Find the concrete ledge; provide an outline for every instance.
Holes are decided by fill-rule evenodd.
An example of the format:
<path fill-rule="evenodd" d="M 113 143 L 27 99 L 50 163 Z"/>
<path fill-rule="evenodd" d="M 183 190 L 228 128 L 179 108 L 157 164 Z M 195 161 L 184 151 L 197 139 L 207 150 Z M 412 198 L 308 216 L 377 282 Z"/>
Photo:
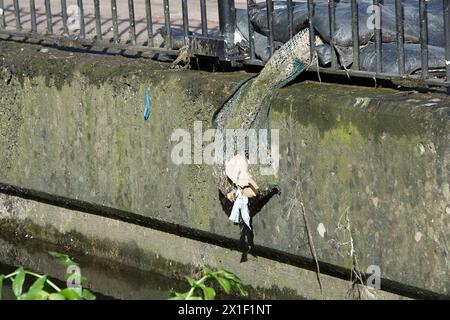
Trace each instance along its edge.
<path fill-rule="evenodd" d="M 320 299 L 320 292 L 314 272 L 260 257 L 251 257 L 247 263 L 239 263 L 240 252 L 120 221 L 62 208 L 13 196 L 0 194 L 0 227 L 1 241 L 0 261 L 13 265 L 25 265 L 36 270 L 49 273 L 62 279 L 63 273 L 48 256 L 40 243 L 45 243 L 76 256 L 81 265 L 83 273 L 89 280 L 92 289 L 105 295 L 123 299 L 145 299 L 154 295 L 152 291 L 155 284 L 142 282 L 136 283 L 135 278 L 143 275 L 138 271 L 155 272 L 170 278 L 181 281 L 185 275 L 191 275 L 204 266 L 234 270 L 249 288 L 252 298 Z M 325 275 L 321 275 L 326 299 L 347 299 L 352 297 L 350 282 Z M 378 290 L 371 292 L 367 298 L 390 299 L 404 299 L 399 296 Z M 92 263 L 89 257 L 96 259 L 98 263 Z M 123 268 L 131 275 L 123 275 Z M 31 249 L 40 246 L 41 250 Z M 85 266 L 82 261 L 88 261 Z"/>

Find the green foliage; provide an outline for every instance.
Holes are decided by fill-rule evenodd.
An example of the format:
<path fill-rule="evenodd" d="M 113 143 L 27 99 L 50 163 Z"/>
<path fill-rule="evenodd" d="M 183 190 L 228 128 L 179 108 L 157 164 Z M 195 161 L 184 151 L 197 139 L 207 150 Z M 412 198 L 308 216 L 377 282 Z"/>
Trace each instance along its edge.
<path fill-rule="evenodd" d="M 25 280 L 25 270 L 21 267 L 16 271 L 16 275 L 12 280 L 12 288 L 14 295 L 18 298 L 21 296 L 22 292 L 23 285 Z"/>
<path fill-rule="evenodd" d="M 78 265 L 75 261 L 71 260 L 69 256 L 68 255 L 52 251 L 49 252 L 49 254 L 57 260 L 59 264 L 65 267 L 73 266 L 74 265 Z"/>
<path fill-rule="evenodd" d="M 2 297 L 2 291 L 4 280 L 9 279 L 12 283 L 12 290 L 17 300 L 95 300 L 96 298 L 94 294 L 87 289 L 82 287 L 86 281 L 86 278 L 82 277 L 78 264 L 67 255 L 56 252 L 48 252 L 52 257 L 56 258 L 59 264 L 67 268 L 68 272 L 65 276 L 64 279 L 71 283 L 76 284 L 76 286 L 68 288 L 61 289 L 48 279 L 47 275 L 40 275 L 27 270 L 21 267 L 11 274 L 7 275 L 0 275 L 0 301 Z M 26 276 L 31 276 L 37 279 L 28 289 L 28 291 L 24 292 L 24 285 Z M 48 292 L 49 289 L 56 292 Z"/>
<path fill-rule="evenodd" d="M 0 275 L 0 301 L 2 298 L 2 291 L 3 285 L 4 275 Z"/>
<path fill-rule="evenodd" d="M 185 277 L 191 288 L 188 292 L 182 293 L 177 292 L 172 289 L 169 294 L 169 300 L 214 300 L 216 296 L 216 291 L 212 285 L 215 283 L 227 294 L 235 292 L 240 296 L 246 296 L 248 295 L 247 291 L 243 288 L 241 280 L 233 273 L 222 269 L 215 271 L 213 271 L 208 268 L 204 268 L 202 272 L 202 276 L 198 281 L 190 277 Z M 209 287 L 206 283 L 210 284 Z"/>

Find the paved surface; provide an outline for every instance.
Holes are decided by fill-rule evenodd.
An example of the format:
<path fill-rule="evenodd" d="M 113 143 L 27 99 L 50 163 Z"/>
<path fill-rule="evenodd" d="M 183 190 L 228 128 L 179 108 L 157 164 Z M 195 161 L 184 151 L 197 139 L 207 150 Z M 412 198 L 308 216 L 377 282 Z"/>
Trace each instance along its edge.
<path fill-rule="evenodd" d="M 145 0 L 134 0 L 135 9 L 136 29 L 138 41 L 144 42 L 147 36 L 146 29 Z M 119 29 L 120 37 L 126 40 L 129 36 L 128 0 L 117 0 Z M 102 19 L 102 33 L 105 38 L 112 38 L 111 2 L 108 0 L 103 0 L 99 2 Z M 200 32 L 201 28 L 200 0 L 188 0 L 188 9 L 190 30 L 196 32 Z M 85 0 L 83 3 L 85 15 L 86 31 L 87 36 L 93 36 L 96 34 L 95 25 L 94 4 L 94 0 Z M 163 0 L 152 0 L 153 29 L 155 32 L 164 25 L 164 13 Z M 207 22 L 209 31 L 217 30 L 218 24 L 218 10 L 217 6 L 218 0 L 207 0 Z M 54 33 L 59 34 L 63 34 L 63 28 L 61 14 L 61 5 L 59 0 L 51 0 Z M 171 22 L 174 27 L 182 28 L 181 0 L 170 0 L 170 8 Z M 31 29 L 31 18 L 28 0 L 19 0 L 22 24 L 25 31 Z M 14 30 L 15 26 L 15 18 L 13 0 L 4 0 L 5 7 L 4 12 L 6 20 L 7 30 Z M 35 0 L 37 12 L 38 31 L 42 32 L 46 32 L 46 17 L 44 0 Z M 76 11 L 77 0 L 67 0 L 68 14 L 70 23 L 70 16 L 73 17 Z M 243 8 L 246 6 L 246 0 L 236 0 L 236 7 Z"/>

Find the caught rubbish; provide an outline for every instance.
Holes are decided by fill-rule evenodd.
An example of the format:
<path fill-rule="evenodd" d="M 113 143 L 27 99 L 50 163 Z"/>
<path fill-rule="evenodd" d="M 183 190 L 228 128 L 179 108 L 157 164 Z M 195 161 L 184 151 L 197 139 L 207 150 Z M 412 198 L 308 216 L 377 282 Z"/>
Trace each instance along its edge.
<path fill-rule="evenodd" d="M 229 219 L 233 222 L 237 224 L 238 223 L 242 220 L 249 229 L 251 229 L 250 218 L 250 214 L 248 204 L 248 197 L 244 196 L 239 188 L 235 190 L 235 192 L 236 198 Z"/>
<path fill-rule="evenodd" d="M 147 88 L 146 93 L 145 107 L 144 116 L 144 120 L 148 120 L 150 116 L 150 97 L 151 93 L 150 88 Z"/>

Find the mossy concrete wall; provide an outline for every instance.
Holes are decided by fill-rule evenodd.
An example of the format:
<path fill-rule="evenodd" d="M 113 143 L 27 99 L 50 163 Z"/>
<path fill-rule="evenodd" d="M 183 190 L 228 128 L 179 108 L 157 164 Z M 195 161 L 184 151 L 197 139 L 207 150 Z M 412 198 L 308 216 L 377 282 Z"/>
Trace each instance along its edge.
<path fill-rule="evenodd" d="M 303 82 L 281 89 L 273 101 L 271 112 L 271 127 L 280 129 L 280 195 L 274 197 L 254 218 L 255 243 L 298 256 L 311 257 L 299 202 L 303 202 L 312 227 L 313 237 L 320 261 L 329 266 L 351 269 L 355 254 L 362 272 L 370 265 L 380 266 L 382 283 L 391 281 L 444 295 L 450 295 L 449 225 L 450 213 L 450 129 L 450 99 L 445 96 L 399 92 L 392 90 Z M 0 182 L 119 209 L 231 238 L 239 238 L 240 229 L 229 222 L 220 202 L 209 165 L 174 165 L 170 157 L 172 146 L 170 136 L 174 129 L 183 128 L 192 131 L 194 121 L 203 120 L 205 129 L 211 122 L 212 115 L 239 81 L 250 76 L 244 72 L 214 73 L 185 70 L 169 70 L 168 66 L 147 60 L 51 51 L 43 54 L 37 47 L 0 42 Z M 142 120 L 146 87 L 152 88 L 152 112 L 149 121 Z"/>

